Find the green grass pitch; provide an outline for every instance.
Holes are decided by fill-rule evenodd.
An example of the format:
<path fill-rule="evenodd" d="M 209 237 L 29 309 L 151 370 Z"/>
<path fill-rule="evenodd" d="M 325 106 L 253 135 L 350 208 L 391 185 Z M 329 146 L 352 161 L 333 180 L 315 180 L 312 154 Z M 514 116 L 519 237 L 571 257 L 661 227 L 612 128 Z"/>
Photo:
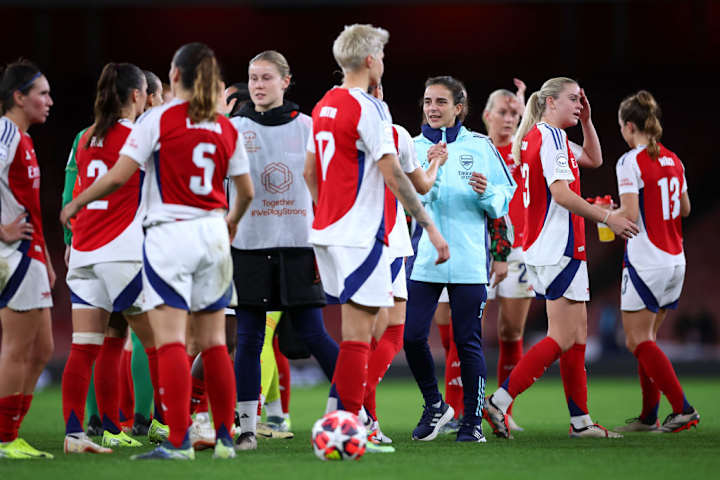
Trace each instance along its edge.
<path fill-rule="evenodd" d="M 509 442 L 489 435 L 487 444 L 456 444 L 453 436 L 440 437 L 432 442 L 412 442 L 410 433 L 421 413 L 421 396 L 412 381 L 386 381 L 378 387 L 378 406 L 383 429 L 394 441 L 397 451 L 393 454 L 367 454 L 357 462 L 321 462 L 312 454 L 309 438 L 310 427 L 324 409 L 327 386 L 292 390 L 291 411 L 296 438 L 292 440 L 260 440 L 257 452 L 240 452 L 235 460 L 212 460 L 210 451 L 198 452 L 196 462 L 129 461 L 128 457 L 139 449 L 125 449 L 106 456 L 81 455 L 65 456 L 62 451 L 63 432 L 60 390 L 52 388 L 38 394 L 21 430 L 21 436 L 38 448 L 52 452 L 55 460 L 0 460 L 1 480 L 32 479 L 165 479 L 194 478 L 200 480 L 219 478 L 320 479 L 383 479 L 387 478 L 420 479 L 574 479 L 703 479 L 720 478 L 720 381 L 716 378 L 684 378 L 683 383 L 687 396 L 702 416 L 699 427 L 688 432 L 662 435 L 630 434 L 619 440 L 590 439 L 576 440 L 567 438 L 568 416 L 561 383 L 556 377 L 540 381 L 517 400 L 514 418 L 527 430 Z M 640 411 L 640 393 L 638 382 L 630 378 L 590 378 L 590 408 L 594 421 L 613 428 Z M 664 397 L 661 404 L 661 421 L 670 409 Z M 484 423 L 486 436 L 491 429 Z"/>

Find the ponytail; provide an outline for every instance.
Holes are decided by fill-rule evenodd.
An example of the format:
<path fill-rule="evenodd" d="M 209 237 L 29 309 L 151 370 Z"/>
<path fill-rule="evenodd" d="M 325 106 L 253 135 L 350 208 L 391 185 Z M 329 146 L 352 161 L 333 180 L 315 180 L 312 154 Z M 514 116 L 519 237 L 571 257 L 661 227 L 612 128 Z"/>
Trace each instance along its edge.
<path fill-rule="evenodd" d="M 662 127 L 660 122 L 661 112 L 659 106 L 651 93 L 645 90 L 642 90 L 624 99 L 620 104 L 619 113 L 620 118 L 623 123 L 630 122 L 634 123 L 638 130 L 648 136 L 649 141 L 646 149 L 651 158 L 656 159 L 659 157 L 660 150 L 658 142 L 662 135 Z"/>
<path fill-rule="evenodd" d="M 143 73 L 137 66 L 127 63 L 118 64 L 111 62 L 104 67 L 97 84 L 97 90 L 94 108 L 95 120 L 84 148 L 89 148 L 93 138 L 102 139 L 121 117 L 122 110 L 131 99 L 131 94 L 134 89 L 141 90 L 144 77 Z"/>
<path fill-rule="evenodd" d="M 173 64 L 181 71 L 181 82 L 183 87 L 191 92 L 191 97 L 189 102 L 188 113 L 190 120 L 194 123 L 205 121 L 212 121 L 216 118 L 217 102 L 219 93 L 218 88 L 221 79 L 219 68 L 213 51 L 204 44 L 196 42 L 184 45 L 176 53 L 173 59 Z"/>
<path fill-rule="evenodd" d="M 545 111 L 547 98 L 551 97 L 557 99 L 567 84 L 577 84 L 575 80 L 565 77 L 557 77 L 548 80 L 543 84 L 540 90 L 531 94 L 527 101 L 522 120 L 513 140 L 512 153 L 516 164 L 520 164 L 521 160 L 521 150 L 523 139 L 536 123 L 540 121 Z"/>

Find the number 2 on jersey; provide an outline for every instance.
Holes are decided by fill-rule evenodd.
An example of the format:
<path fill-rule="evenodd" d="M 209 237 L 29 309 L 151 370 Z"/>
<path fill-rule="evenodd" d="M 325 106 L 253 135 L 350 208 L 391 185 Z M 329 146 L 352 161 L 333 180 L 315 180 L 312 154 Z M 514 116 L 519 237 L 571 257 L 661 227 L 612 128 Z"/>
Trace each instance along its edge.
<path fill-rule="evenodd" d="M 677 218 L 680 212 L 680 183 L 677 177 L 673 176 L 668 179 L 667 177 L 659 179 L 657 183 L 660 190 L 663 216 L 663 220 L 669 220 Z"/>
<path fill-rule="evenodd" d="M 96 159 L 90 161 L 87 168 L 87 178 L 94 178 L 93 183 L 107 173 L 108 169 L 106 165 L 102 160 Z M 108 200 L 97 200 L 87 204 L 86 207 L 89 210 L 108 210 Z"/>
<path fill-rule="evenodd" d="M 202 176 L 190 176 L 189 188 L 192 192 L 198 195 L 207 195 L 211 193 L 213 189 L 212 180 L 215 168 L 215 164 L 212 158 L 207 157 L 206 154 L 213 155 L 216 150 L 216 145 L 211 143 L 199 143 L 193 150 L 192 160 L 195 165 L 203 170 Z"/>
<path fill-rule="evenodd" d="M 322 180 L 324 181 L 326 177 L 326 173 L 329 165 L 335 152 L 335 141 L 332 132 L 328 131 L 320 131 L 314 136 L 317 143 L 317 153 L 320 159 L 322 174 Z"/>

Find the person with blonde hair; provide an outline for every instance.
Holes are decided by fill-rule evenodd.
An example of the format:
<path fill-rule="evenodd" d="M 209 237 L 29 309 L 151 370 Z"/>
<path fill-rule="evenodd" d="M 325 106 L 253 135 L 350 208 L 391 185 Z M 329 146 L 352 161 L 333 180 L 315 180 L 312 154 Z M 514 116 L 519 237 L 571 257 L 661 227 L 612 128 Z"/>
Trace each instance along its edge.
<path fill-rule="evenodd" d="M 639 416 L 629 421 L 617 431 L 647 431 L 671 433 L 689 429 L 699 423 L 700 415 L 688 402 L 670 361 L 655 342 L 657 332 L 668 311 L 677 307 L 683 284 L 686 263 L 684 254 L 682 230 L 682 218 L 689 216 L 691 208 L 684 166 L 676 154 L 659 143 L 662 132 L 660 121 L 660 109 L 654 97 L 648 91 L 642 90 L 621 101 L 618 114 L 621 135 L 631 149 L 618 160 L 616 168 L 620 203 L 618 214 L 638 223 L 641 232 L 626 242 L 621 288 L 621 307 L 627 347 L 637 358 L 642 394 L 642 410 Z M 657 416 L 661 392 L 665 394 L 673 409 L 660 426 Z"/>
<path fill-rule="evenodd" d="M 547 80 L 540 90 L 529 97 L 521 124 L 514 138 L 512 152 L 521 170 L 522 199 L 526 214 L 523 247 L 530 282 L 537 294 L 545 296 L 548 321 L 548 334 L 522 357 L 503 384 L 486 402 L 485 416 L 498 437 L 510 438 L 507 411 L 514 399 L 533 384 L 555 360 L 560 359 L 560 367 L 570 418 L 569 436 L 616 438 L 622 436 L 593 422 L 587 408 L 587 380 L 584 362 L 587 333 L 586 303 L 589 299 L 589 284 L 587 270 L 584 219 L 605 223 L 617 234 L 626 239 L 638 234 L 638 227 L 628 219 L 585 201 L 580 194 L 579 166 L 597 168 L 603 163 L 600 144 L 591 119 L 590 105 L 583 89 L 572 79 L 561 77 Z M 577 159 L 570 146 L 564 129 L 581 123 L 584 140 L 581 152 Z"/>
<path fill-rule="evenodd" d="M 384 69 L 384 46 L 390 37 L 386 30 L 368 25 L 346 26 L 333 45 L 333 54 L 344 75 L 343 83 L 327 92 L 313 110 L 313 127 L 307 150 L 304 177 L 317 206 L 310 235 L 324 289 L 329 301 L 341 304 L 342 320 L 342 340 L 333 379 L 333 386 L 339 398 L 337 407 L 357 415 L 362 407 L 367 376 L 372 330 L 380 307 L 392 307 L 394 303 L 387 237 L 391 226 L 385 225 L 383 204 L 385 184 L 426 231 L 430 242 L 437 253 L 436 261 L 443 264 L 450 256 L 448 245 L 419 201 L 412 184 L 399 164 L 392 132 L 392 120 L 386 104 L 368 94 L 368 87 L 380 84 Z"/>
<path fill-rule="evenodd" d="M 194 452 L 187 436 L 190 420 L 191 379 L 185 344 L 188 317 L 194 324 L 194 339 L 201 351 L 204 367 L 214 373 L 205 377 L 216 430 L 215 458 L 230 458 L 235 456 L 230 432 L 233 426 L 235 390 L 233 368 L 226 346 L 224 310 L 233 297 L 230 241 L 253 195 L 253 187 L 248 174 L 248 162 L 241 137 L 226 117 L 216 112 L 218 92 L 219 69 L 213 50 L 201 43 L 189 43 L 178 49 L 171 62 L 170 79 L 175 100 L 153 110 L 133 128 L 114 167 L 63 208 L 60 220 L 64 224 L 85 205 L 114 191 L 122 185 L 142 166 L 146 168 L 147 179 L 143 276 L 144 306 L 147 310 L 156 343 L 161 400 L 170 432 L 168 439 L 153 451 L 132 458 L 139 459 L 194 459 Z M 229 211 L 224 186 L 227 176 L 235 183 L 238 193 Z"/>

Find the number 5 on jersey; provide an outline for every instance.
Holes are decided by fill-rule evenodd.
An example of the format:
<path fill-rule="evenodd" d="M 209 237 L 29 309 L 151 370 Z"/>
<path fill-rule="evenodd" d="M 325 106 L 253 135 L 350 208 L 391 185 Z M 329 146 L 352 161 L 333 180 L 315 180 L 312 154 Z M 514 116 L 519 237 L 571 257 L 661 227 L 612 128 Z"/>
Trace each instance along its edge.
<path fill-rule="evenodd" d="M 212 180 L 215 168 L 215 163 L 212 158 L 205 155 L 214 155 L 216 151 L 216 145 L 211 143 L 199 143 L 193 150 L 192 160 L 195 165 L 203 170 L 202 176 L 190 176 L 189 188 L 192 192 L 198 195 L 207 195 L 211 193 L 213 189 Z"/>

